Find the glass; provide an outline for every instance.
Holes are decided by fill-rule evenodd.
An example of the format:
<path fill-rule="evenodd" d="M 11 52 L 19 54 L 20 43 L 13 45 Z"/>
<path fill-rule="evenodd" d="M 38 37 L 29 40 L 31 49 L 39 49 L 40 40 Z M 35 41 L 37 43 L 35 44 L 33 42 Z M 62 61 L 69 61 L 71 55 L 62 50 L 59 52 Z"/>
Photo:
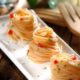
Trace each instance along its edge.
<path fill-rule="evenodd" d="M 26 0 L 28 1 L 31 8 L 35 8 L 37 3 L 37 0 Z"/>
<path fill-rule="evenodd" d="M 58 2 L 58 0 L 49 0 L 48 3 L 49 7 L 51 8 L 55 8 Z"/>
<path fill-rule="evenodd" d="M 14 3 L 18 1 L 19 0 L 0 0 L 0 4 L 5 4 Z"/>
<path fill-rule="evenodd" d="M 48 0 L 48 4 L 50 8 L 55 8 L 58 4 L 60 2 L 67 1 L 65 0 Z"/>

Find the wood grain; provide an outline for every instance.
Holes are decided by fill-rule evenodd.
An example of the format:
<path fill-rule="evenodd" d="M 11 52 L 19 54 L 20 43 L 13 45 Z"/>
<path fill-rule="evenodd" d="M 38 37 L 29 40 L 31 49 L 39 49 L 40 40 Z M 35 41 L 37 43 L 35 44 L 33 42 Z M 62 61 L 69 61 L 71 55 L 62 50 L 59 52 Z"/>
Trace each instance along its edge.
<path fill-rule="evenodd" d="M 59 4 L 59 8 L 66 22 L 69 26 L 67 26 L 72 33 L 77 36 L 80 37 L 80 21 L 79 14 L 80 16 L 79 12 L 80 13 L 78 9 L 76 9 L 78 8 L 74 9 L 75 6 L 67 2 L 63 3 L 61 3 Z"/>
<path fill-rule="evenodd" d="M 58 25 L 60 27 L 66 27 L 67 25 L 67 24 L 64 19 L 60 12 L 59 13 L 59 9 L 58 11 L 53 9 L 43 9 L 45 8 L 39 9 L 40 8 L 36 9 L 35 10 L 35 11 L 40 18 L 49 23 Z"/>
<path fill-rule="evenodd" d="M 22 74 L 14 65 L 4 54 L 0 49 L 0 57 L 1 55 L 0 62 L 0 80 L 27 80 Z"/>

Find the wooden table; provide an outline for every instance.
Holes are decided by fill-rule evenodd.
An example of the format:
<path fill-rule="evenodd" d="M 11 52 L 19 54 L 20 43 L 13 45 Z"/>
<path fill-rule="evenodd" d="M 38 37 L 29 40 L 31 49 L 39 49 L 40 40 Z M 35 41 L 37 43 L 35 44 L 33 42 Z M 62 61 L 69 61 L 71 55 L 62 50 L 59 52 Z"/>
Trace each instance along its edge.
<path fill-rule="evenodd" d="M 0 80 L 27 80 L 22 74 L 15 66 L 8 58 L 8 56 L 7 58 L 1 50 L 0 51 Z"/>
<path fill-rule="evenodd" d="M 4 54 L 0 49 L 0 80 L 27 80 L 22 74 L 14 65 Z M 55 26 L 49 24 L 60 37 L 61 35 L 61 39 L 62 37 L 72 48 L 78 52 L 80 52 L 80 39 L 74 36 L 72 38 L 72 35 L 67 28 L 62 28 L 58 26 L 53 27 Z"/>

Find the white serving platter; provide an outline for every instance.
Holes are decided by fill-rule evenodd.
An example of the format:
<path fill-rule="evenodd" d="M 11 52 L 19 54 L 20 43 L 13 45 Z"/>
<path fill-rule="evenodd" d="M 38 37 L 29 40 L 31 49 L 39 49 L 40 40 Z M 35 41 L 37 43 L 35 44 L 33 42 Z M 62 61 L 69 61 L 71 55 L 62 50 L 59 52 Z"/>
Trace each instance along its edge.
<path fill-rule="evenodd" d="M 6 33 L 6 32 L 8 28 L 8 26 L 7 26 L 9 22 L 9 20 L 7 16 L 5 19 L 0 19 L 0 47 L 3 51 L 8 57 L 16 66 L 23 74 L 27 79 L 32 80 L 51 80 L 50 64 L 50 62 L 45 63 L 41 64 L 39 64 L 35 63 L 28 59 L 27 55 L 28 49 L 28 43 L 22 41 L 18 42 L 14 42 L 10 40 Z M 68 44 L 66 44 L 57 34 L 57 36 L 59 40 L 58 39 L 59 44 L 63 46 L 63 52 L 72 53 L 78 55 L 73 49 L 68 46 Z M 31 10 L 32 14 L 35 15 L 39 23 L 43 26 L 47 26 L 35 13 L 35 12 Z"/>

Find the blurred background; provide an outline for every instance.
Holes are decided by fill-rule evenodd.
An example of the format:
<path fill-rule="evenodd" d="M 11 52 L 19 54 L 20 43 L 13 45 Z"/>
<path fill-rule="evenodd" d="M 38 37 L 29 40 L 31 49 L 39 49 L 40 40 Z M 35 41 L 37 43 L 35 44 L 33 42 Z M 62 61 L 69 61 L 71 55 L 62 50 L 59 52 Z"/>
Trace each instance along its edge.
<path fill-rule="evenodd" d="M 72 3 L 77 6 L 80 7 L 80 0 L 0 0 L 0 17 L 5 18 L 4 16 L 9 14 L 11 12 L 19 8 L 24 8 L 33 9 L 40 18 L 47 24 L 51 27 L 52 27 L 55 32 L 66 42 L 79 54 L 80 54 L 80 38 L 73 34 L 72 33 L 68 28 L 68 26 L 65 20 L 64 21 L 64 17 L 61 14 L 59 9 L 58 8 L 58 4 L 62 2 L 69 1 L 67 2 Z M 4 54 L 0 49 L 0 80 L 26 80 L 26 79 L 20 72 L 13 64 Z"/>
<path fill-rule="evenodd" d="M 80 0 L 0 0 L 0 15 L 6 14 L 10 12 L 12 10 L 16 8 L 24 7 L 29 8 L 35 9 L 36 8 L 43 8 L 56 9 L 58 4 L 61 2 L 68 1 L 78 6 L 80 6 Z"/>

